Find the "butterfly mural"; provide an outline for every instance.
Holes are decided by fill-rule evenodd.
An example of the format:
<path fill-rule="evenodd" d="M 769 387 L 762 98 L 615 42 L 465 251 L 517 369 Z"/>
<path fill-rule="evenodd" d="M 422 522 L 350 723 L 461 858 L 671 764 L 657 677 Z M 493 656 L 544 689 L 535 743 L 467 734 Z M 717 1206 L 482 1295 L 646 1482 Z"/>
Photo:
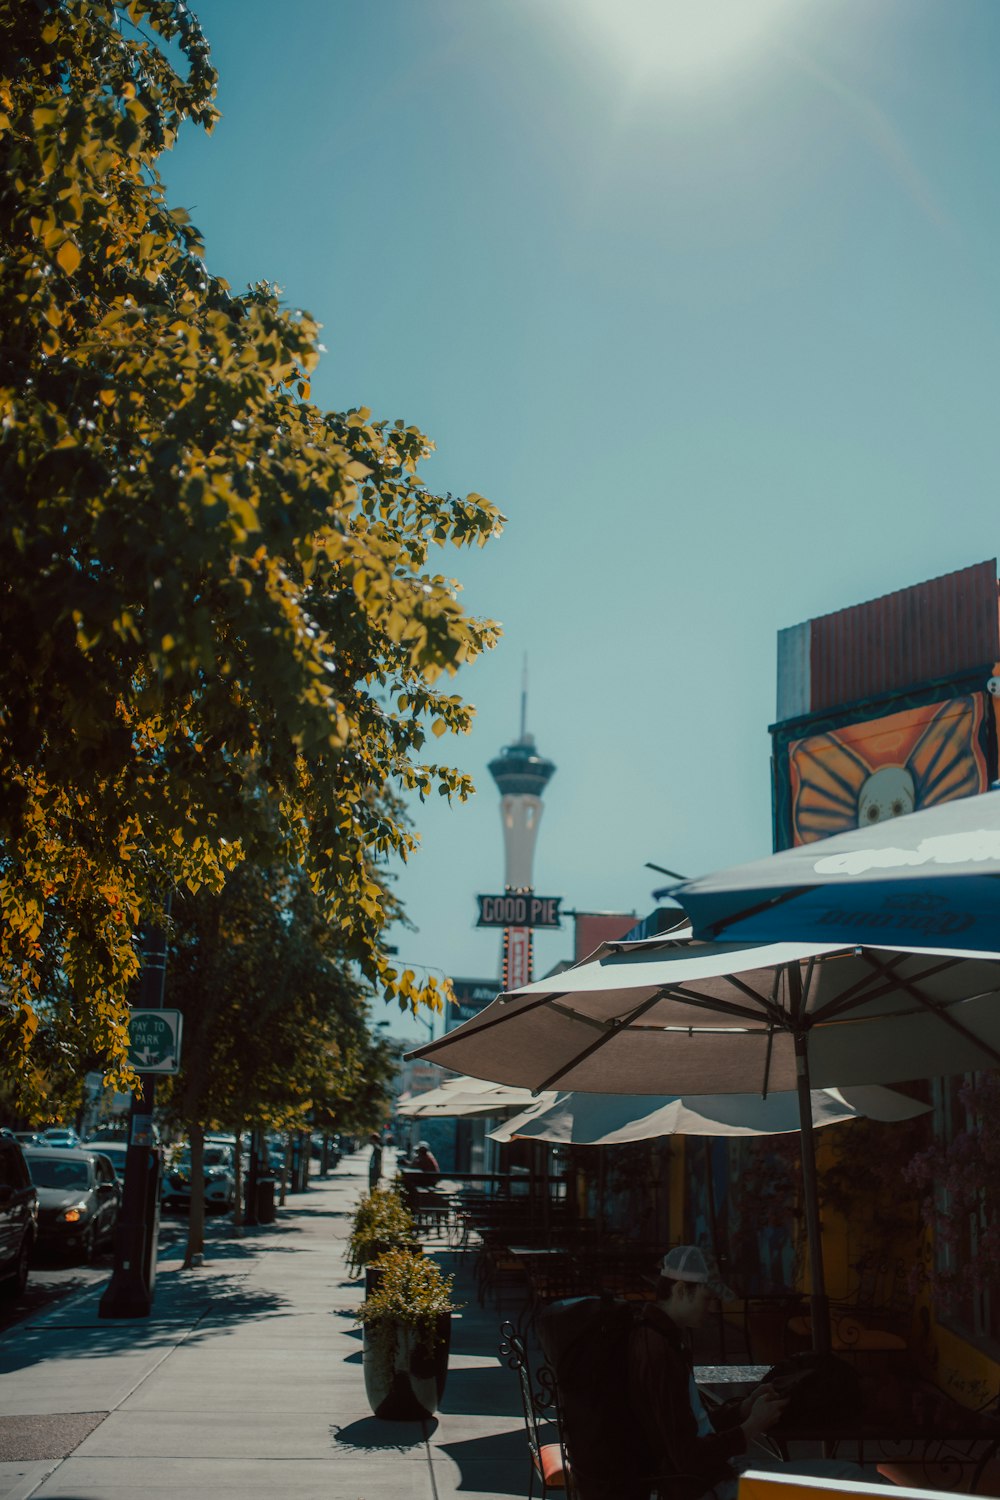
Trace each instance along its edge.
<path fill-rule="evenodd" d="M 973 694 L 934 705 L 902 711 L 877 720 L 856 723 L 797 741 L 789 746 L 794 844 L 802 844 L 949 800 L 985 791 L 990 783 L 984 743 L 984 698 Z"/>

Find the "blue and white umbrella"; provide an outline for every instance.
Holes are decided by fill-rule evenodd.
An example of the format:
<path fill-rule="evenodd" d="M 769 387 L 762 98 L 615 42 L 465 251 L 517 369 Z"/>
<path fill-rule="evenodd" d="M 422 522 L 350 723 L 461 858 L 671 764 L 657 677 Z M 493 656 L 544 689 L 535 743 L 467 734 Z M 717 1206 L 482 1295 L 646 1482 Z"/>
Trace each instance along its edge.
<path fill-rule="evenodd" d="M 758 861 L 682 883 L 670 890 L 690 917 L 696 938 L 742 942 L 857 943 L 980 952 L 1000 950 L 1000 790 L 943 804 L 786 850 Z"/>

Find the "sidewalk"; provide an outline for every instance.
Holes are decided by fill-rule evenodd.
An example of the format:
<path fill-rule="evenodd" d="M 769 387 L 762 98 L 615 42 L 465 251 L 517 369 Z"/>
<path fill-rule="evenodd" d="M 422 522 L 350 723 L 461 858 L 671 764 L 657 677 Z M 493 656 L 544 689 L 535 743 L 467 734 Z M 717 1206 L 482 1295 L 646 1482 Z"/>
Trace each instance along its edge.
<path fill-rule="evenodd" d="M 490 1500 L 526 1495 L 529 1463 L 515 1375 L 497 1359 L 498 1317 L 463 1289 L 464 1309 L 454 1317 L 448 1383 L 439 1419 L 425 1424 L 387 1424 L 372 1417 L 364 1394 L 360 1331 L 351 1318 L 363 1295 L 361 1283 L 348 1278 L 343 1252 L 354 1204 L 367 1186 L 367 1151 L 344 1159 L 331 1177 L 312 1180 L 308 1192 L 291 1198 L 275 1224 L 213 1242 L 204 1267 L 184 1273 L 177 1257 L 160 1262 L 153 1315 L 145 1320 L 99 1320 L 100 1285 L 0 1335 L 0 1500 L 121 1500 L 141 1494 L 149 1500 L 197 1500 L 218 1496 L 308 1497 L 315 1500 L 381 1500 L 385 1497 L 443 1500 L 469 1492 Z"/>

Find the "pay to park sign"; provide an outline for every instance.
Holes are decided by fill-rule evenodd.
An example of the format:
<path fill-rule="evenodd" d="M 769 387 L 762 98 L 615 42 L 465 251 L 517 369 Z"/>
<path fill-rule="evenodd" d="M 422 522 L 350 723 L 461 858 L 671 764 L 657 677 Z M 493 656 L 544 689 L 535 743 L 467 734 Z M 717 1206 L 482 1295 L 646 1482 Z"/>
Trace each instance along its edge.
<path fill-rule="evenodd" d="M 182 1013 L 174 1009 L 135 1009 L 130 1013 L 128 1061 L 140 1073 L 174 1074 L 178 1071 L 180 1063 L 182 1024 Z"/>
<path fill-rule="evenodd" d="M 479 910 L 478 927 L 558 928 L 560 924 L 560 905 L 562 898 L 539 896 L 530 891 L 520 892 L 508 892 L 501 895 L 478 895 Z"/>

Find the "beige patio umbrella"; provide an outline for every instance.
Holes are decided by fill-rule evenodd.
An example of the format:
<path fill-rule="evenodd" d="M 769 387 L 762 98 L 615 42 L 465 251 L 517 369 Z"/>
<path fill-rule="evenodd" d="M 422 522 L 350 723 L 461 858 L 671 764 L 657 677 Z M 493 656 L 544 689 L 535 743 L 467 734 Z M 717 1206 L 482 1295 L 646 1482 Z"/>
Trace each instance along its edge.
<path fill-rule="evenodd" d="M 396 1112 L 399 1116 L 418 1119 L 433 1118 L 488 1118 L 500 1115 L 512 1110 L 520 1111 L 537 1101 L 537 1096 L 530 1089 L 496 1084 L 480 1079 L 461 1076 L 447 1080 L 435 1089 L 399 1101 Z"/>
<path fill-rule="evenodd" d="M 675 1135 L 715 1137 L 756 1136 L 798 1132 L 800 1125 L 797 1093 L 745 1094 L 666 1096 L 616 1095 L 564 1091 L 539 1097 L 532 1106 L 515 1115 L 490 1132 L 491 1138 L 504 1144 L 515 1138 L 540 1140 L 551 1144 L 610 1146 Z M 813 1129 L 861 1118 L 900 1122 L 927 1113 L 930 1107 L 897 1091 L 876 1085 L 853 1090 L 812 1090 Z"/>
<path fill-rule="evenodd" d="M 467 1073 L 515 1086 L 619 1094 L 797 1092 L 815 1347 L 829 1351 L 830 1333 L 823 1272 L 812 1127 L 811 1088 L 893 1083 L 1000 1065 L 1000 954 L 839 944 L 708 944 L 677 934 L 644 942 L 605 944 L 589 961 L 500 997 L 478 1016 L 414 1053 Z"/>

